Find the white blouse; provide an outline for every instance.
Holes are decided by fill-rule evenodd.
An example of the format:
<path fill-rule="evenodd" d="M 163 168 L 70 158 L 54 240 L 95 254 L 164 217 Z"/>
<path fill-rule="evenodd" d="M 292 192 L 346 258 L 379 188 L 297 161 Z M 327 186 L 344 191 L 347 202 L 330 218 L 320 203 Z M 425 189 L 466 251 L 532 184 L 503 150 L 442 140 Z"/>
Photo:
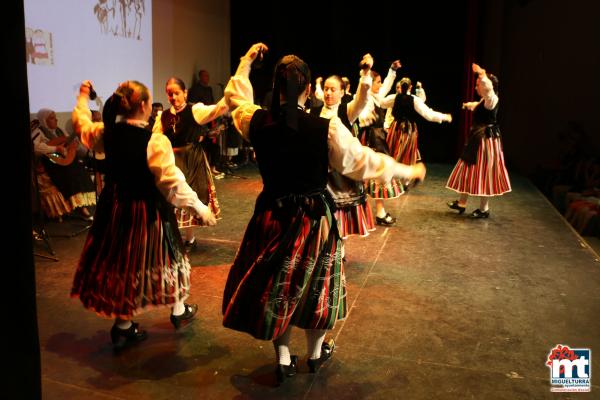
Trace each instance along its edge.
<path fill-rule="evenodd" d="M 161 133 L 152 133 L 147 146 L 147 161 L 149 169 L 154 176 L 156 186 L 167 200 L 176 207 L 193 209 L 198 216 L 205 215 L 209 212 L 208 207 L 201 202 L 196 194 L 186 182 L 184 174 L 175 164 L 174 153 L 169 139 Z M 88 97 L 84 95 L 80 95 L 77 100 L 77 104 L 72 113 L 72 120 L 74 128 L 85 146 L 96 151 L 104 151 L 102 139 L 104 131 L 104 122 L 91 122 L 91 113 L 87 105 Z M 126 122 L 138 126 L 135 120 Z"/>
<path fill-rule="evenodd" d="M 420 115 L 427 120 L 431 122 L 435 122 L 440 123 L 446 121 L 450 121 L 450 115 L 435 111 L 426 105 L 422 98 L 412 95 L 413 99 L 414 110 Z M 391 94 L 393 95 L 386 96 L 381 103 L 380 107 L 385 109 L 389 109 L 393 107 L 396 98 L 396 94 Z"/>
<path fill-rule="evenodd" d="M 413 167 L 395 162 L 394 158 L 375 152 L 369 148 L 363 146 L 342 123 L 338 117 L 334 116 L 330 121 L 327 140 L 328 146 L 329 164 L 331 168 L 355 180 L 375 179 L 381 182 L 388 182 L 394 177 L 402 179 L 411 179 L 413 174 Z M 249 78 L 250 67 L 252 60 L 244 56 L 241 60 L 235 75 L 230 80 L 225 90 L 225 97 L 233 110 L 232 115 L 234 125 L 244 138 L 248 139 L 250 124 L 253 115 L 260 107 L 253 103 L 253 90 Z"/>
<path fill-rule="evenodd" d="M 224 98 L 223 98 L 215 104 L 211 105 L 206 105 L 200 102 L 196 103 L 192 107 L 192 112 L 194 119 L 199 125 L 203 125 L 227 113 L 229 110 Z M 154 133 L 163 133 L 162 123 L 161 120 L 162 111 L 159 111 L 156 118 L 152 131 Z M 173 114 L 177 114 L 173 106 L 168 110 Z"/>

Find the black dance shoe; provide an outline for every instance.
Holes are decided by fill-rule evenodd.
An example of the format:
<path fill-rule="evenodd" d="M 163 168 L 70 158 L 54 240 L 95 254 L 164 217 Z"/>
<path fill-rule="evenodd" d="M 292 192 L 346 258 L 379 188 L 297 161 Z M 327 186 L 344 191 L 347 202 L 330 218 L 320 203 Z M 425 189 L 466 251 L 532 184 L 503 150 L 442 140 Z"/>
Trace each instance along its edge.
<path fill-rule="evenodd" d="M 197 304 L 189 304 L 185 303 L 184 305 L 185 309 L 184 313 L 176 316 L 171 314 L 170 319 L 171 322 L 175 328 L 175 329 L 179 329 L 182 325 L 183 326 L 187 325 L 195 316 L 198 310 Z"/>
<path fill-rule="evenodd" d="M 278 364 L 275 372 L 277 380 L 278 385 L 282 383 L 286 378 L 293 377 L 297 372 L 297 361 L 298 357 L 295 355 L 291 355 L 291 361 L 290 365 Z"/>
<path fill-rule="evenodd" d="M 115 350 L 120 350 L 132 344 L 143 341 L 147 338 L 147 333 L 143 330 L 139 330 L 139 324 L 132 321 L 131 327 L 124 329 L 119 328 L 114 324 L 110 333 L 112 342 Z"/>
<path fill-rule="evenodd" d="M 459 212 L 459 214 L 463 214 L 465 212 L 466 208 L 459 205 L 459 201 L 457 200 L 454 201 L 446 203 L 448 207 L 452 209 L 460 211 Z"/>
<path fill-rule="evenodd" d="M 481 218 L 488 218 L 490 214 L 489 210 L 483 212 L 479 209 L 476 209 L 476 210 L 472 212 L 471 217 L 472 218 L 478 219 Z"/>
<path fill-rule="evenodd" d="M 396 221 L 396 218 L 392 217 L 388 212 L 385 217 L 381 218 L 376 216 L 376 224 L 378 225 L 389 226 L 393 225 Z"/>
<path fill-rule="evenodd" d="M 320 358 L 316 359 L 308 359 L 307 362 L 309 369 L 310 373 L 315 373 L 322 365 L 326 361 L 332 357 L 335 348 L 335 344 L 333 339 L 329 339 L 328 341 L 323 343 L 321 347 L 321 354 Z"/>

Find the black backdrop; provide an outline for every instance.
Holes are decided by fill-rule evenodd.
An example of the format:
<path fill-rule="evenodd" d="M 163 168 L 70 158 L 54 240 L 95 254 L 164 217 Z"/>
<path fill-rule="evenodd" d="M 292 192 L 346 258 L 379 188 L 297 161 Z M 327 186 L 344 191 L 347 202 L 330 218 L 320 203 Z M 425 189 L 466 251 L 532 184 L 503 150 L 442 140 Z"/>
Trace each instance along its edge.
<path fill-rule="evenodd" d="M 398 79 L 405 76 L 422 82 L 427 94 L 427 104 L 435 110 L 452 113 L 456 121 L 452 124 L 435 124 L 424 121 L 420 123 L 420 149 L 425 162 L 452 162 L 456 160 L 457 143 L 460 139 L 459 127 L 460 105 L 464 99 L 461 93 L 468 71 L 465 67 L 465 44 L 467 28 L 467 10 L 473 2 L 465 0 L 446 2 L 369 2 L 360 7 L 348 7 L 348 2 L 337 0 L 322 2 L 308 1 L 293 3 L 278 1 L 252 2 L 231 0 L 232 69 L 237 66 L 237 61 L 253 43 L 261 41 L 271 47 L 263 68 L 253 71 L 251 77 L 255 90 L 256 101 L 260 101 L 270 86 L 271 76 L 275 62 L 284 54 L 296 54 L 308 63 L 313 75 L 313 85 L 315 77 L 336 74 L 350 77 L 354 93 L 358 79 L 358 63 L 363 54 L 371 53 L 375 60 L 374 69 L 384 77 L 392 61 L 399 58 L 403 65 L 398 74 Z M 288 12 L 291 3 L 295 9 Z"/>

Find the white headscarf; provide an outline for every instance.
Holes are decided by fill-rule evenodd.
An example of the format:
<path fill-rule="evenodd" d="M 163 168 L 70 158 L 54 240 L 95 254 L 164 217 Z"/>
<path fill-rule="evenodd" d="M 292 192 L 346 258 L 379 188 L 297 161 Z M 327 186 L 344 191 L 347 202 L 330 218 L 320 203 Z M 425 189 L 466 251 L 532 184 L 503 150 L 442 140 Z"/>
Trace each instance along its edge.
<path fill-rule="evenodd" d="M 50 129 L 47 124 L 47 119 L 52 113 L 56 113 L 53 110 L 44 108 L 38 111 L 37 116 L 38 121 L 39 119 L 40 126 L 44 128 L 46 131 L 56 135 L 56 129 Z"/>

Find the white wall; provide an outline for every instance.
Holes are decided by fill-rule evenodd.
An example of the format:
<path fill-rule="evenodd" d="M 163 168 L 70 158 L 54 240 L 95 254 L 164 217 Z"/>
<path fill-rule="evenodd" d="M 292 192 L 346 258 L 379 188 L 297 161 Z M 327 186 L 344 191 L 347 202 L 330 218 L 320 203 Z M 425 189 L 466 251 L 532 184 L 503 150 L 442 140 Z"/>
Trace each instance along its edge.
<path fill-rule="evenodd" d="M 154 101 L 162 102 L 164 106 L 168 106 L 168 101 L 164 89 L 166 81 L 170 76 L 178 76 L 190 87 L 194 77 L 200 69 L 206 69 L 210 75 L 210 82 L 216 99 L 222 97 L 222 91 L 218 83 L 226 84 L 230 76 L 231 67 L 230 52 L 230 0 L 152 0 L 153 34 L 153 73 Z M 58 113 L 59 126 L 68 128 L 69 113 Z"/>
<path fill-rule="evenodd" d="M 153 0 L 153 30 L 154 58 L 153 67 L 155 99 L 167 107 L 168 101 L 164 91 L 166 80 L 173 75 L 180 78 L 190 87 L 199 70 L 204 69 L 209 72 L 211 85 L 216 99 L 222 95 L 222 90 L 218 83 L 226 84 L 230 74 L 230 8 L 229 1 L 215 0 L 176 0 Z"/>

